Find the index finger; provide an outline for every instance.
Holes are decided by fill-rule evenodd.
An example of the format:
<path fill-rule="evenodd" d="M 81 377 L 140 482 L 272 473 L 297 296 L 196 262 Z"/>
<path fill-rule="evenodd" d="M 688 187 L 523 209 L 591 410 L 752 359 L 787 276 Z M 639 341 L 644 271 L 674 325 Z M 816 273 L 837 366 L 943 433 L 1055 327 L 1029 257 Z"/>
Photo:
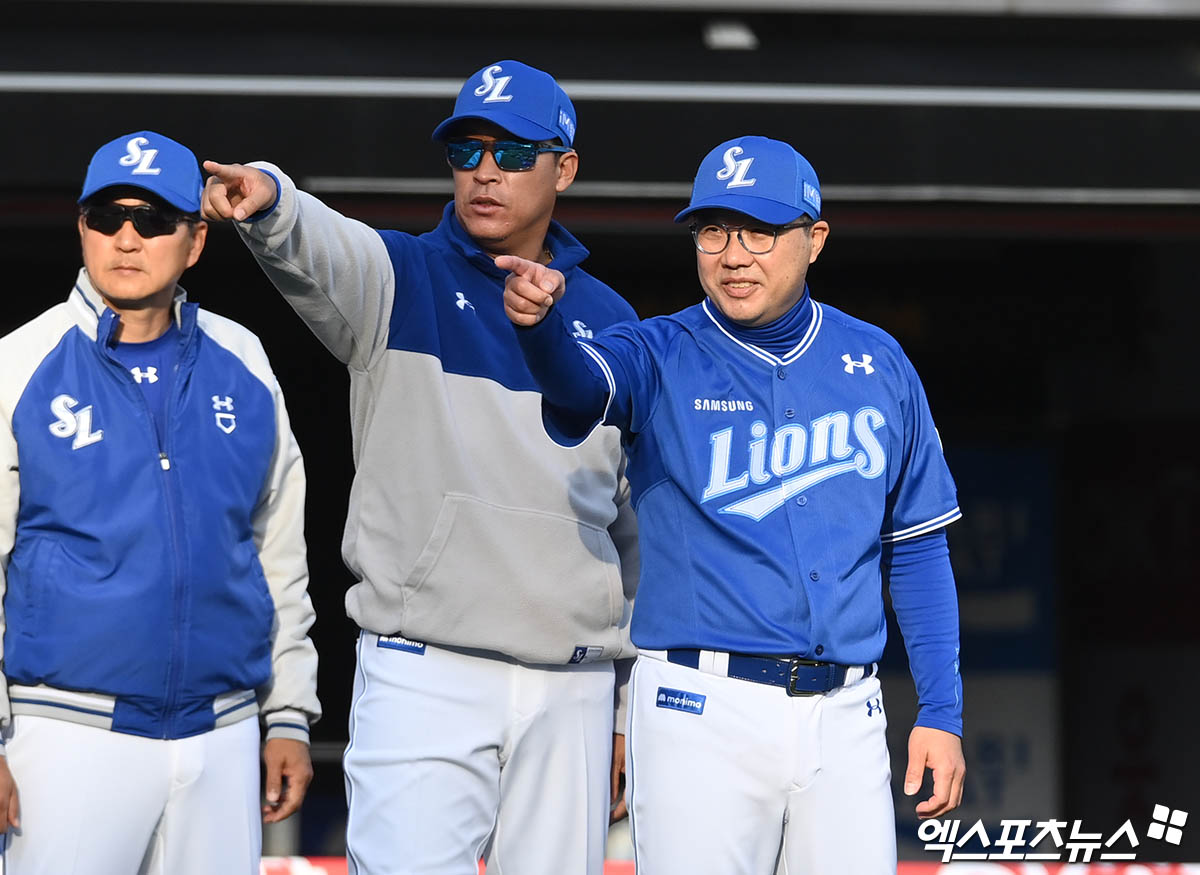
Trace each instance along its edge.
<path fill-rule="evenodd" d="M 502 255 L 495 258 L 495 263 L 500 269 L 505 270 L 524 278 L 537 282 L 546 273 L 547 268 L 538 262 L 529 260 L 515 255 Z"/>
<path fill-rule="evenodd" d="M 210 160 L 205 160 L 202 165 L 204 170 L 214 176 L 218 177 L 223 181 L 231 181 L 245 175 L 243 165 L 235 164 L 224 164 Z"/>

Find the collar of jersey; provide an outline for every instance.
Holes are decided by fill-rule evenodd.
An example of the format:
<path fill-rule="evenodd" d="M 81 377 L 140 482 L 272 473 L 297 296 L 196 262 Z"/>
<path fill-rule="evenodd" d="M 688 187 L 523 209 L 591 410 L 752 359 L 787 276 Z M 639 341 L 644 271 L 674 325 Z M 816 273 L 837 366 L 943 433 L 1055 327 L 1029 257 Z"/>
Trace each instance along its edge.
<path fill-rule="evenodd" d="M 707 298 L 701 304 L 706 315 L 727 338 L 750 354 L 773 366 L 790 364 L 797 360 L 811 347 L 819 332 L 823 321 L 823 309 L 820 304 L 811 298 L 806 292 L 805 298 L 811 308 L 811 317 L 808 321 L 808 327 L 803 336 L 793 348 L 781 356 L 770 352 L 741 337 L 736 336 L 713 311 Z"/>

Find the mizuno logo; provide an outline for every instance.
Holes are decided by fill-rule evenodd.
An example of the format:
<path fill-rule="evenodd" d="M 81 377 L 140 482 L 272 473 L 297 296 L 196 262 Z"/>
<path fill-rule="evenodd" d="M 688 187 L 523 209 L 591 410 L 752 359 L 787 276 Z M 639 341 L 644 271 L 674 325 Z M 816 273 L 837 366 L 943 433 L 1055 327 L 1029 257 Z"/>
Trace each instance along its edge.
<path fill-rule="evenodd" d="M 144 381 L 148 382 L 152 384 L 158 381 L 157 371 L 156 367 L 151 366 L 143 370 L 137 367 L 133 368 L 130 372 L 137 382 L 140 384 Z"/>
<path fill-rule="evenodd" d="M 727 184 L 727 188 L 755 186 L 756 178 L 746 179 L 746 175 L 754 159 L 752 157 L 739 160 L 733 160 L 743 153 L 743 148 L 734 146 L 727 149 L 723 156 L 723 168 L 716 173 L 716 178 L 721 181 L 730 180 Z"/>
<path fill-rule="evenodd" d="M 504 76 L 496 77 L 495 74 L 502 72 L 502 66 L 494 65 L 484 70 L 482 76 L 482 84 L 473 91 L 476 97 L 484 97 L 483 103 L 496 102 L 507 102 L 513 99 L 512 95 L 503 94 L 505 88 L 511 80 L 512 76 Z"/>
<path fill-rule="evenodd" d="M 50 407 L 57 420 L 49 426 L 49 430 L 55 437 L 64 438 L 74 437 L 72 449 L 77 450 L 83 447 L 100 442 L 103 438 L 103 430 L 92 431 L 93 408 L 90 404 L 77 412 L 73 412 L 79 401 L 66 394 L 62 394 L 52 400 Z"/>
<path fill-rule="evenodd" d="M 842 355 L 841 360 L 845 363 L 844 370 L 847 374 L 853 374 L 856 368 L 862 368 L 866 375 L 874 374 L 875 370 L 871 363 L 873 359 L 870 354 L 862 354 L 862 361 L 854 361 L 848 353 Z"/>
<path fill-rule="evenodd" d="M 824 481 L 845 474 L 856 473 L 865 479 L 874 479 L 884 472 L 887 460 L 883 445 L 874 433 L 886 424 L 882 412 L 872 407 L 864 407 L 851 416 L 843 411 L 829 413 L 812 421 L 808 428 L 796 422 L 781 426 L 768 438 L 768 426 L 760 419 L 751 424 L 745 469 L 736 474 L 733 459 L 733 426 L 710 434 L 710 476 L 701 498 L 702 502 L 743 490 L 753 483 L 765 488 L 720 508 L 720 513 L 738 514 L 759 521 L 783 505 L 787 500 Z M 858 447 L 850 444 L 851 433 Z M 800 473 L 807 463 L 808 469 Z"/>

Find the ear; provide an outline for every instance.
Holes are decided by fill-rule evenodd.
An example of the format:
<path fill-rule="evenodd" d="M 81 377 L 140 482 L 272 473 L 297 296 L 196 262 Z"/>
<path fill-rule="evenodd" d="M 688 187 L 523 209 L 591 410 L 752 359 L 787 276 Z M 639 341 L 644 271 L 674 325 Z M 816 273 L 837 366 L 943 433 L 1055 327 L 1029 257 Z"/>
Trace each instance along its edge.
<path fill-rule="evenodd" d="M 830 226 L 823 219 L 813 224 L 809 231 L 811 244 L 809 262 L 811 264 L 816 261 L 820 253 L 824 246 L 830 232 Z"/>
<path fill-rule="evenodd" d="M 564 191 L 572 184 L 578 169 L 579 157 L 576 152 L 572 151 L 562 155 L 557 164 L 556 190 L 559 194 Z"/>
<path fill-rule="evenodd" d="M 186 267 L 189 268 L 197 262 L 204 248 L 206 241 L 208 226 L 207 222 L 203 221 L 195 222 L 191 227 L 191 247 L 187 258 Z"/>
<path fill-rule="evenodd" d="M 77 223 L 78 229 L 81 241 L 82 242 L 86 229 L 85 221 L 82 213 L 78 216 Z"/>

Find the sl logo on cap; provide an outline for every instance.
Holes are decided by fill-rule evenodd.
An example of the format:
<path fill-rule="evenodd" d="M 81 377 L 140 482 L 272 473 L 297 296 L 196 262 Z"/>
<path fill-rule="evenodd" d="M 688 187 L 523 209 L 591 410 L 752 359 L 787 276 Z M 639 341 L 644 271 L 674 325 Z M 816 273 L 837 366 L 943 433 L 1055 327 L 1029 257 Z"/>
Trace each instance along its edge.
<path fill-rule="evenodd" d="M 753 157 L 743 159 L 735 161 L 736 156 L 741 155 L 744 150 L 738 146 L 732 146 L 723 155 L 723 168 L 716 173 L 716 178 L 723 181 L 727 179 L 731 180 L 725 187 L 729 188 L 754 186 L 757 178 L 745 179 L 746 175 L 754 159 Z"/>
<path fill-rule="evenodd" d="M 511 80 L 511 76 L 494 77 L 494 74 L 501 73 L 503 68 L 499 65 L 494 65 L 484 70 L 482 76 L 482 84 L 474 90 L 475 97 L 483 97 L 486 93 L 483 102 L 507 102 L 513 100 L 512 95 L 503 94 L 504 89 Z"/>
<path fill-rule="evenodd" d="M 126 144 L 127 154 L 119 159 L 118 163 L 122 166 L 135 166 L 132 174 L 157 175 L 161 173 L 161 167 L 151 167 L 158 153 L 158 149 L 141 149 L 150 143 L 146 137 L 136 137 L 129 140 Z"/>

